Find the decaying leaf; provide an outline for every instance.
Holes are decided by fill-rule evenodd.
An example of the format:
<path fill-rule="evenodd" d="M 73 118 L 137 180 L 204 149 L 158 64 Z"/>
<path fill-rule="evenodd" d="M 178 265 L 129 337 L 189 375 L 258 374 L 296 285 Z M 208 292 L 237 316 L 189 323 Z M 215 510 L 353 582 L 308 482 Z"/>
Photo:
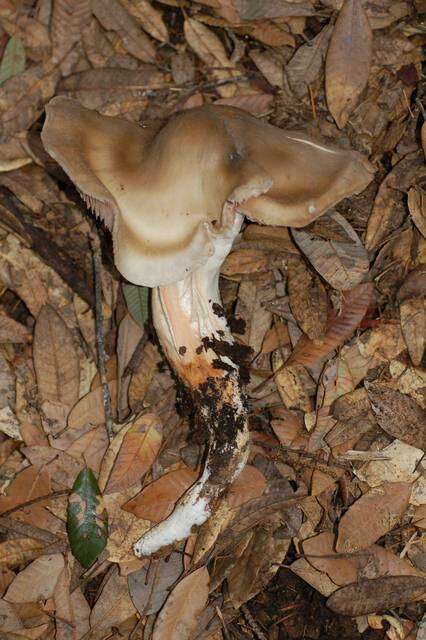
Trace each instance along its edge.
<path fill-rule="evenodd" d="M 304 262 L 296 257 L 288 261 L 288 284 L 289 302 L 291 310 L 302 331 L 310 338 L 314 340 L 322 338 L 327 327 L 327 294 L 324 286 L 318 277 L 308 270 Z"/>
<path fill-rule="evenodd" d="M 343 615 L 358 616 L 394 608 L 409 602 L 414 602 L 425 598 L 426 592 L 426 578 L 411 576 L 388 576 L 372 580 L 364 580 L 342 588 L 334 592 L 327 600 L 327 606 L 332 610 Z"/>
<path fill-rule="evenodd" d="M 337 552 L 346 553 L 352 553 L 368 547 L 393 528 L 400 521 L 408 506 L 412 485 L 408 483 L 388 483 L 375 488 L 367 492 L 352 505 L 345 513 L 339 522 L 339 532 L 336 547 Z"/>
<path fill-rule="evenodd" d="M 367 83 L 370 69 L 372 54 L 372 31 L 361 0 L 345 0 L 334 27 L 327 54 L 326 63 L 326 91 L 328 107 L 339 127 L 344 127 L 358 102 L 359 98 Z"/>
<path fill-rule="evenodd" d="M 96 478 L 88 467 L 80 472 L 75 481 L 72 492 L 69 498 L 67 526 L 69 540 L 73 554 L 79 561 L 82 566 L 89 567 L 105 547 L 108 533 L 107 516 Z"/>
<path fill-rule="evenodd" d="M 365 279 L 369 268 L 369 261 L 367 253 L 356 233 L 349 223 L 338 212 L 331 212 L 322 217 L 305 229 L 292 229 L 292 235 L 296 243 L 307 257 L 317 272 L 334 288 L 338 290 L 347 290 L 357 285 Z"/>
<path fill-rule="evenodd" d="M 198 619 L 206 604 L 209 590 L 209 574 L 206 567 L 201 567 L 183 578 L 176 586 L 170 594 L 156 621 L 153 632 L 152 640 L 190 640 L 191 636 L 197 625 Z"/>
<path fill-rule="evenodd" d="M 141 616 L 157 613 L 161 609 L 169 594 L 172 587 L 183 571 L 183 558 L 180 552 L 173 552 L 170 556 L 156 560 L 138 571 L 129 574 L 128 579 L 128 583 L 130 595 L 135 606 L 138 610 Z"/>
<path fill-rule="evenodd" d="M 162 427 L 161 422 L 157 416 L 153 414 L 145 414 L 135 421 L 124 437 L 110 476 L 104 491 L 104 493 L 110 493 L 124 490 L 136 483 L 149 469 L 153 463 L 157 455 L 161 445 L 162 439 Z"/>
<path fill-rule="evenodd" d="M 9 602 L 13 603 L 36 602 L 41 599 L 46 600 L 52 596 L 59 577 L 64 567 L 64 558 L 62 554 L 55 554 L 51 555 L 46 555 L 36 559 L 22 571 L 17 575 L 9 587 L 5 595 L 5 599 Z"/>
<path fill-rule="evenodd" d="M 370 382 L 365 384 L 374 414 L 377 421 L 383 430 L 393 437 L 420 449 L 426 449 L 426 431 L 424 427 L 426 420 L 426 412 L 415 400 L 386 384 L 377 382 Z"/>
<path fill-rule="evenodd" d="M 296 364 L 311 365 L 321 358 L 329 353 L 335 348 L 343 343 L 346 339 L 352 335 L 366 313 L 371 301 L 373 292 L 373 285 L 369 283 L 361 284 L 346 292 L 340 314 L 329 320 L 329 325 L 325 335 L 321 340 L 311 340 L 306 336 L 301 337 L 286 364 Z"/>
<path fill-rule="evenodd" d="M 62 319 L 52 307 L 46 304 L 40 312 L 36 324 L 34 336 L 34 364 L 37 378 L 38 390 L 42 401 L 59 402 L 70 408 L 77 400 L 79 395 L 80 373 L 77 353 L 73 341 L 72 335 Z"/>

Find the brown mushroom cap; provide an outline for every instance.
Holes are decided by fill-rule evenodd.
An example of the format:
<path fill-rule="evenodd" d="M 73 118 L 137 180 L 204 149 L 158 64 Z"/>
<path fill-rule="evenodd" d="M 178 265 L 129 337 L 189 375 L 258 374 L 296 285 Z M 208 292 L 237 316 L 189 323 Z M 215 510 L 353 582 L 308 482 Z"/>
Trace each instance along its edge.
<path fill-rule="evenodd" d="M 212 251 L 210 237 L 220 231 L 221 215 L 226 200 L 236 203 L 239 210 L 253 220 L 266 224 L 298 227 L 308 224 L 344 197 L 362 190 L 372 179 L 372 169 L 366 160 L 357 152 L 335 149 L 316 143 L 302 134 L 287 132 L 263 122 L 238 109 L 224 106 L 206 106 L 182 112 L 165 122 L 154 122 L 142 127 L 122 119 L 102 116 L 65 97 L 56 97 L 46 106 L 47 119 L 41 136 L 45 147 L 64 169 L 93 209 L 113 231 L 115 262 L 122 274 L 137 285 L 159 286 L 180 280 L 205 262 Z"/>

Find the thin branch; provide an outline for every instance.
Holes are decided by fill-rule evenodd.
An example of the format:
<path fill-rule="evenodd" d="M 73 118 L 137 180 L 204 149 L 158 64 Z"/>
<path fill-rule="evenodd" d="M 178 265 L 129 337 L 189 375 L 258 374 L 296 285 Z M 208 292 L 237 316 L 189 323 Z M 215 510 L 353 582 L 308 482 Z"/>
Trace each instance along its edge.
<path fill-rule="evenodd" d="M 2 517 L 8 516 L 13 513 L 19 510 L 45 500 L 68 495 L 71 490 L 67 489 L 65 490 L 59 490 L 46 495 L 39 496 L 28 501 L 24 503 L 18 505 L 2 513 Z"/>
<path fill-rule="evenodd" d="M 103 402 L 105 417 L 105 421 L 107 433 L 110 440 L 114 437 L 113 424 L 113 417 L 110 392 L 107 380 L 105 342 L 103 328 L 102 295 L 102 286 L 101 275 L 102 263 L 99 237 L 95 228 L 96 227 L 92 227 L 90 239 L 92 253 L 94 276 L 95 308 L 96 337 L 98 361 L 98 367 L 103 393 Z"/>

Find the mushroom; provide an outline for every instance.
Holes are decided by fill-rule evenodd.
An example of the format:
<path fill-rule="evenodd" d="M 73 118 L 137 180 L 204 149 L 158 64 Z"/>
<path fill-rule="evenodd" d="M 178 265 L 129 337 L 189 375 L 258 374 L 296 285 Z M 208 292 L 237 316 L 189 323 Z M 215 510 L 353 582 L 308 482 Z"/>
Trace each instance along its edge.
<path fill-rule="evenodd" d="M 211 514 L 216 501 L 243 469 L 249 453 L 248 407 L 240 370 L 235 354 L 237 348 L 223 313 L 218 284 L 220 268 L 241 228 L 244 216 L 263 224 L 301 227 L 311 222 L 343 198 L 364 189 L 372 178 L 372 168 L 359 153 L 326 146 L 298 132 L 286 132 L 235 108 L 209 105 L 181 112 L 164 121 L 135 124 L 119 118 L 102 116 L 65 97 L 55 97 L 46 108 L 47 117 L 42 134 L 44 146 L 75 184 L 86 202 L 112 232 L 115 264 L 123 276 L 134 284 L 152 287 L 152 317 L 159 341 L 174 371 L 192 395 L 196 424 L 208 431 L 209 441 L 202 476 L 180 499 L 169 517 L 149 530 L 134 546 L 136 556 L 147 556 L 189 535 L 193 526 L 203 524 Z"/>

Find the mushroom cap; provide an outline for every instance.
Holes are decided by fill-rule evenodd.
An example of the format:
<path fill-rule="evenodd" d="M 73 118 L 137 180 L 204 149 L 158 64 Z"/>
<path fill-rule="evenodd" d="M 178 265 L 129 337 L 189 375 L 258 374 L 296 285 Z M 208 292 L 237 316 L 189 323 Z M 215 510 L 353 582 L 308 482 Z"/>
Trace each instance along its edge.
<path fill-rule="evenodd" d="M 237 108 L 209 105 L 184 111 L 165 121 L 153 121 L 140 126 L 120 118 L 103 116 L 66 97 L 55 97 L 46 106 L 46 120 L 42 133 L 43 145 L 74 182 L 86 201 L 113 232 L 115 262 L 122 275 L 135 284 L 152 287 L 177 282 L 206 262 L 213 251 L 212 238 L 221 232 L 222 210 L 227 201 L 235 204 L 237 209 L 251 219 L 264 224 L 300 227 L 311 222 L 344 197 L 363 190 L 372 178 L 372 167 L 358 152 L 337 149 L 317 143 L 301 133 L 287 132 L 263 122 Z"/>

